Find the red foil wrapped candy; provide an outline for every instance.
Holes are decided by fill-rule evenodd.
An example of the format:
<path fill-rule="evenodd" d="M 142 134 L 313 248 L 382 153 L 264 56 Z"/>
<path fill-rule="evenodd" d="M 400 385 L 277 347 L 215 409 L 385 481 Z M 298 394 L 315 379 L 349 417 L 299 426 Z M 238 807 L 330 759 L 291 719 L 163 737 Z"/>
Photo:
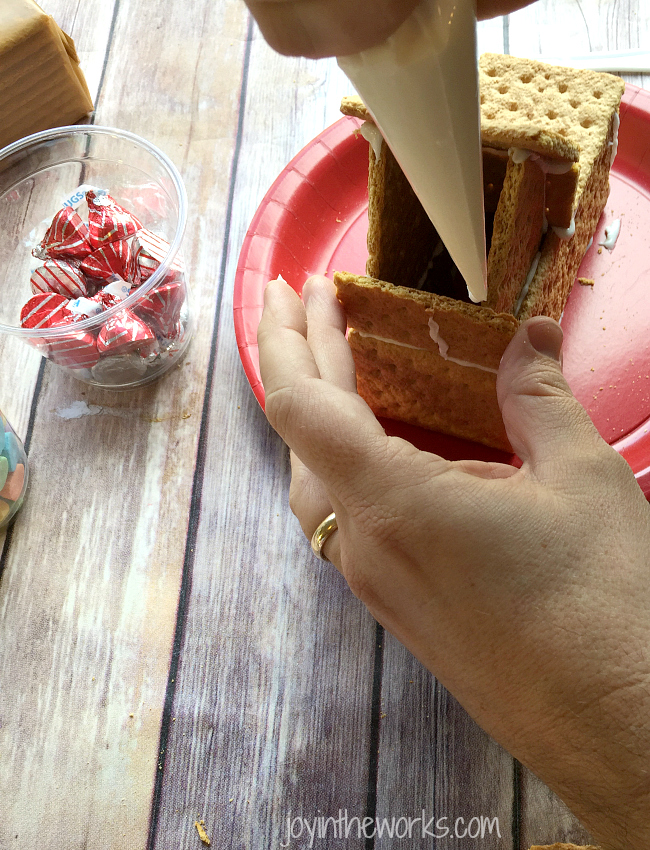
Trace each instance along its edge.
<path fill-rule="evenodd" d="M 66 260 L 46 260 L 44 264 L 38 268 L 32 273 L 30 282 L 33 293 L 41 293 L 52 292 L 60 294 L 68 298 L 75 298 L 87 295 L 85 278 L 74 265 Z"/>
<path fill-rule="evenodd" d="M 137 349 L 145 355 L 155 344 L 155 335 L 148 325 L 130 310 L 125 309 L 108 319 L 100 331 L 97 340 L 98 351 L 102 354 L 125 354 Z"/>
<path fill-rule="evenodd" d="M 89 240 L 89 232 L 88 228 L 79 215 L 70 207 L 64 207 L 56 213 L 41 243 L 32 253 L 41 259 L 62 257 L 81 259 L 90 254 L 93 249 Z"/>
<path fill-rule="evenodd" d="M 21 311 L 20 318 L 21 326 L 25 328 L 47 328 L 57 324 L 71 313 L 67 310 L 68 298 L 56 293 L 41 293 L 33 296 L 26 302 Z"/>
<path fill-rule="evenodd" d="M 114 274 L 113 280 L 93 296 L 91 300 L 101 305 L 105 310 L 118 304 L 128 296 L 130 291 L 130 284 Z"/>
<path fill-rule="evenodd" d="M 164 337 L 174 335 L 184 300 L 184 286 L 179 280 L 163 284 L 152 291 L 138 303 L 136 308 L 139 314 L 156 330 Z"/>
<path fill-rule="evenodd" d="M 170 246 L 168 242 L 147 229 L 141 229 L 135 236 L 133 242 L 133 259 L 131 276 L 134 281 L 141 282 L 147 280 L 159 266 L 169 251 Z M 170 270 L 172 278 L 184 271 L 181 259 L 177 255 L 171 265 Z"/>
<path fill-rule="evenodd" d="M 98 362 L 100 356 L 98 351 L 96 338 L 91 332 L 85 331 L 71 331 L 53 341 L 48 341 L 48 355 L 55 363 L 72 369 L 91 368 Z"/>
<path fill-rule="evenodd" d="M 136 233 L 143 226 L 138 219 L 114 201 L 109 194 L 99 194 L 92 191 L 87 191 L 86 196 L 89 211 L 88 220 L 89 237 L 92 247 L 96 249 L 106 244 L 126 239 Z"/>
<path fill-rule="evenodd" d="M 128 277 L 132 264 L 132 251 L 130 243 L 125 240 L 110 242 L 102 247 L 96 249 L 83 260 L 80 266 L 80 270 L 91 277 L 107 281 L 112 275 L 117 275 L 123 278 Z"/>

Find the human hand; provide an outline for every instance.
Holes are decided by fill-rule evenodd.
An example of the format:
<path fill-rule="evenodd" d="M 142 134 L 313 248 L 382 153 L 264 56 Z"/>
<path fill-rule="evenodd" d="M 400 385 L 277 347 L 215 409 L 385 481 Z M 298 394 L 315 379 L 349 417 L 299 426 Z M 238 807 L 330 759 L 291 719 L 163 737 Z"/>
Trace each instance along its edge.
<path fill-rule="evenodd" d="M 382 42 L 394 32 L 413 10 L 420 0 L 245 0 L 268 43 L 281 54 L 320 58 L 328 56 L 341 56 L 359 52 Z M 530 4 L 534 0 L 477 0 L 477 13 L 479 20 L 509 13 Z"/>
<path fill-rule="evenodd" d="M 508 436 L 522 463 L 521 469 L 498 463 L 449 462 L 387 435 L 355 389 L 354 365 L 345 337 L 345 321 L 332 284 L 324 278 L 312 278 L 303 287 L 304 306 L 289 286 L 276 280 L 268 285 L 258 336 L 268 420 L 292 449 L 291 505 L 307 536 L 334 509 L 339 528 L 326 543 L 325 552 L 373 615 L 437 676 L 481 726 L 560 795 L 603 846 L 615 850 L 647 848 L 650 837 L 648 818 L 650 739 L 650 510 L 627 464 L 603 441 L 566 384 L 560 369 L 561 328 L 552 320 L 539 317 L 524 324 L 503 356 L 496 387 Z"/>

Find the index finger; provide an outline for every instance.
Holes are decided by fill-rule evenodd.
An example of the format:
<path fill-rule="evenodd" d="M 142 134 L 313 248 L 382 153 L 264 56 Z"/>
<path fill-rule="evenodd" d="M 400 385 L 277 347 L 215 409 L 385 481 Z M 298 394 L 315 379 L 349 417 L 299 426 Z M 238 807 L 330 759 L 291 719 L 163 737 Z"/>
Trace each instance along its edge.
<path fill-rule="evenodd" d="M 369 472 L 385 454 L 388 438 L 369 407 L 357 394 L 341 386 L 335 374 L 328 374 L 328 381 L 322 378 L 306 336 L 307 330 L 305 310 L 297 294 L 285 282 L 273 281 L 265 289 L 265 306 L 258 332 L 261 376 L 265 391 L 265 410 L 270 423 L 305 465 L 338 495 L 358 493 Z M 327 321 L 325 313 L 321 320 Z"/>

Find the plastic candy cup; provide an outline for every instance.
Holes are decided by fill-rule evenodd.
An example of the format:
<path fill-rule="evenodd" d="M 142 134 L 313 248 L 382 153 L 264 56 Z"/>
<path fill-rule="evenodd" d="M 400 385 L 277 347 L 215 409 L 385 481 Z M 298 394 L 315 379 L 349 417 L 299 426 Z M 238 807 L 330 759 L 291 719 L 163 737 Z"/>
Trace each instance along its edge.
<path fill-rule="evenodd" d="M 35 134 L 0 150 L 0 332 L 21 338 L 62 369 L 86 383 L 113 389 L 127 389 L 151 382 L 171 368 L 183 354 L 191 338 L 193 326 L 186 271 L 179 251 L 186 223 L 187 199 L 178 170 L 162 152 L 140 137 L 116 129 L 91 126 L 68 126 Z"/>

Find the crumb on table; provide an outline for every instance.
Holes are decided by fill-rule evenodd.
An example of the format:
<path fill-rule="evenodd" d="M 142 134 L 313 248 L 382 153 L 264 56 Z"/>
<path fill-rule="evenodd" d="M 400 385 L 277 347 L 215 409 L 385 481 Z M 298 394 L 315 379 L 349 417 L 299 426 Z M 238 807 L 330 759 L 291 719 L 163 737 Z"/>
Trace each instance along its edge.
<path fill-rule="evenodd" d="M 203 819 L 199 821 L 195 821 L 195 826 L 199 837 L 202 843 L 209 846 L 211 842 L 205 829 L 205 823 Z"/>

